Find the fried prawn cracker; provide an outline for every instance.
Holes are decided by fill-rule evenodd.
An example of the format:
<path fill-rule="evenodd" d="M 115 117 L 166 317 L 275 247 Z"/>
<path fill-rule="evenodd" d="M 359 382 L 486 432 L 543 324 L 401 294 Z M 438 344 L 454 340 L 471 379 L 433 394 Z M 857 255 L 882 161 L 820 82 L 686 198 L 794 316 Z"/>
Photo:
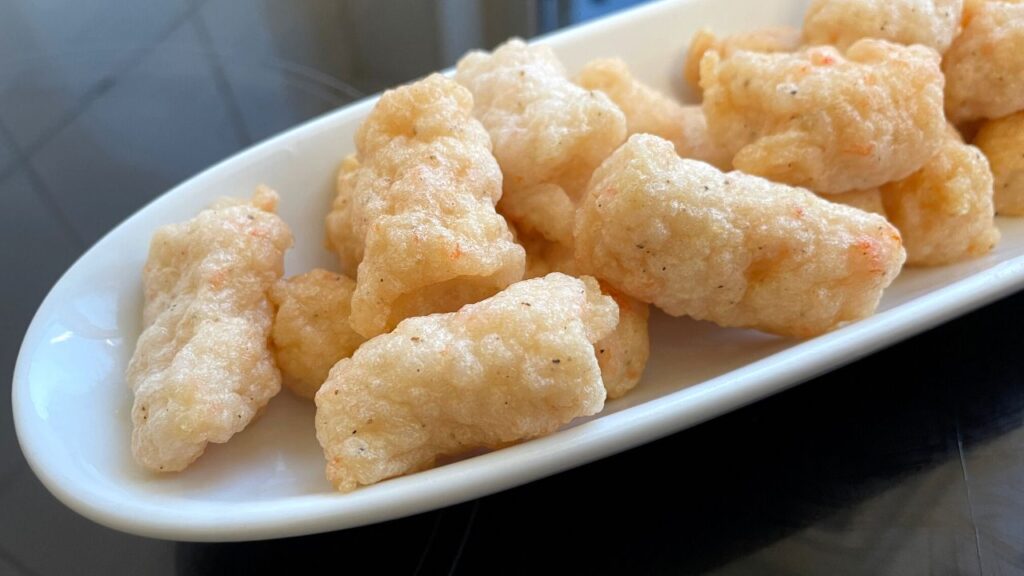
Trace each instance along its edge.
<path fill-rule="evenodd" d="M 943 115 L 943 83 L 938 54 L 922 46 L 905 46 L 869 39 L 856 42 L 844 55 L 829 46 L 811 47 L 794 54 L 764 54 L 740 51 L 725 59 L 714 51 L 707 52 L 702 62 L 703 107 L 711 134 L 718 145 L 734 155 L 732 163 L 736 169 L 788 184 L 806 187 L 820 193 L 832 194 L 877 187 L 884 183 L 906 177 L 921 167 L 937 151 L 947 124 Z"/>
<path fill-rule="evenodd" d="M 699 93 L 701 89 L 700 76 L 700 62 L 705 52 L 715 50 L 725 58 L 740 50 L 765 53 L 790 52 L 798 50 L 802 43 L 801 30 L 790 27 L 770 27 L 762 29 L 740 33 L 721 38 L 717 37 L 709 28 L 702 28 L 692 38 L 684 63 L 683 76 L 687 83 Z"/>
<path fill-rule="evenodd" d="M 699 160 L 710 164 L 721 170 L 732 170 L 732 155 L 716 143 L 710 134 L 706 118 L 701 105 L 685 105 L 683 109 L 683 136 L 680 144 L 676 145 L 677 152 L 681 157 Z"/>
<path fill-rule="evenodd" d="M 132 410 L 132 452 L 138 464 L 155 471 L 180 471 L 198 458 L 209 442 L 224 443 L 247 426 L 269 399 L 279 392 L 281 379 L 268 343 L 274 311 L 266 293 L 283 272 L 283 255 L 293 241 L 287 225 L 274 213 L 278 198 L 272 190 L 259 188 L 250 203 L 234 199 L 222 199 L 187 222 L 160 227 L 153 236 L 143 274 L 145 293 L 144 326 L 125 375 L 135 395 Z"/>
<path fill-rule="evenodd" d="M 650 135 L 634 135 L 596 171 L 576 219 L 576 257 L 583 273 L 597 272 L 614 287 L 642 301 L 652 303 L 673 315 L 686 315 L 728 326 L 749 327 L 788 336 L 809 337 L 871 315 L 885 289 L 899 272 L 905 257 L 898 231 L 881 217 L 825 200 L 808 191 L 736 172 L 724 173 L 702 162 L 678 158 L 669 142 Z"/>
<path fill-rule="evenodd" d="M 829 201 L 835 202 L 856 208 L 866 212 L 877 214 L 885 217 L 885 211 L 880 188 L 871 188 L 864 190 L 860 190 L 826 196 Z"/>
<path fill-rule="evenodd" d="M 482 125 L 472 117 L 473 99 L 467 90 L 448 78 L 435 74 L 418 82 L 385 92 L 356 134 L 357 157 L 344 161 L 338 177 L 338 192 L 327 220 L 328 242 L 347 269 L 358 260 L 357 287 L 352 298 L 351 327 L 367 338 L 388 331 L 404 318 L 458 309 L 461 305 L 488 297 L 523 276 L 525 254 L 515 242 L 505 220 L 494 209 L 502 193 L 502 174 L 491 153 L 490 140 Z"/>
<path fill-rule="evenodd" d="M 590 90 L 599 90 L 608 95 L 626 116 L 628 134 L 647 133 L 656 135 L 673 142 L 680 156 L 704 161 L 721 168 L 728 168 L 731 158 L 714 145 L 708 133 L 706 121 L 700 106 L 684 106 L 637 80 L 630 72 L 627 65 L 621 59 L 599 59 L 588 62 L 577 77 L 577 83 Z"/>
<path fill-rule="evenodd" d="M 908 45 L 919 44 L 933 49 L 940 53 L 946 52 L 955 37 L 959 33 L 964 4 L 963 0 L 813 0 L 805 14 L 803 30 L 804 39 L 810 44 L 831 44 L 843 51 L 858 40 L 865 38 L 875 38 Z"/>
<path fill-rule="evenodd" d="M 474 113 L 487 129 L 494 144 L 494 152 L 505 178 L 505 194 L 511 198 L 518 191 L 540 184 L 554 184 L 560 187 L 574 200 L 579 197 L 594 168 L 626 138 L 626 119 L 616 105 L 603 93 L 582 88 L 570 81 L 563 66 L 548 46 L 529 46 L 519 39 L 511 39 L 490 53 L 473 51 L 458 61 L 455 79 L 472 91 L 475 102 Z"/>
<path fill-rule="evenodd" d="M 490 53 L 471 52 L 458 62 L 455 79 L 471 90 L 475 101 L 474 113 L 487 129 L 494 143 L 494 153 L 504 175 L 503 196 L 497 209 L 517 227 L 520 242 L 534 248 L 535 255 L 527 261 L 528 274 L 534 275 L 554 270 L 572 273 L 572 225 L 576 203 L 593 169 L 626 138 L 626 119 L 617 106 L 603 92 L 583 89 L 571 81 L 562 65 L 547 46 L 529 46 L 519 39 L 512 39 Z"/>
<path fill-rule="evenodd" d="M 601 372 L 601 377 L 609 400 L 620 398 L 637 386 L 644 372 L 650 353 L 648 322 L 649 316 L 649 305 L 639 301 L 621 292 L 602 282 L 601 289 L 615 300 L 619 310 L 619 322 L 611 333 L 595 343 L 594 347 Z"/>
<path fill-rule="evenodd" d="M 595 279 L 555 275 L 519 282 L 490 298 L 455 312 L 407 319 L 392 332 L 369 340 L 350 358 L 337 363 L 316 396 L 316 430 L 327 460 L 327 478 L 343 493 L 388 478 L 431 467 L 439 456 L 456 455 L 478 448 L 492 448 L 550 433 L 575 418 L 596 413 L 602 409 L 606 395 L 593 345 L 615 328 L 618 308 L 610 297 L 603 296 Z"/>
<path fill-rule="evenodd" d="M 575 261 L 574 250 L 572 246 L 548 241 L 541 237 L 530 235 L 518 237 L 518 241 L 523 247 L 526 252 L 526 271 L 523 279 L 542 277 L 554 272 L 559 272 L 573 276 L 577 276 Z"/>
<path fill-rule="evenodd" d="M 285 386 L 297 395 L 311 399 L 326 378 L 331 367 L 339 360 L 349 356 L 366 340 L 351 328 L 349 321 L 352 296 L 357 284 L 348 277 L 321 269 L 315 269 L 309 272 L 277 282 L 270 291 L 271 300 L 277 308 L 272 333 L 276 361 L 282 373 Z"/>
<path fill-rule="evenodd" d="M 340 266 L 344 273 L 354 278 L 364 253 L 366 229 L 365 222 L 358 221 L 365 209 L 363 204 L 370 204 L 371 183 L 365 177 L 356 154 L 351 154 L 342 160 L 336 178 L 336 193 L 330 210 L 326 218 L 326 247 L 338 256 Z"/>
<path fill-rule="evenodd" d="M 931 266 L 942 265 L 980 256 L 990 251 L 999 242 L 1000 234 L 994 223 L 993 192 L 993 178 L 987 161 L 981 151 L 962 142 L 954 129 L 950 128 L 941 148 L 924 167 L 907 178 L 882 186 L 882 195 L 886 216 L 901 232 L 907 251 L 907 265 Z"/>
<path fill-rule="evenodd" d="M 1024 2 L 969 2 L 965 12 L 965 27 L 946 54 L 942 66 L 946 76 L 945 95 L 946 114 L 957 125 L 974 120 L 999 118 L 1024 109 Z"/>
<path fill-rule="evenodd" d="M 989 121 L 982 125 L 973 142 L 987 157 L 994 177 L 994 199 L 995 209 L 1000 215 L 1019 216 L 1024 215 L 1024 111 L 1002 118 Z"/>
<path fill-rule="evenodd" d="M 619 323 L 612 332 L 594 345 L 604 383 L 609 400 L 623 396 L 638 384 L 646 366 L 650 351 L 648 331 L 649 306 L 615 289 L 602 281 L 601 290 L 614 299 L 619 308 Z M 572 247 L 534 237 L 521 238 L 519 240 L 527 253 L 527 270 L 525 278 L 543 277 L 553 272 L 579 276 Z"/>
<path fill-rule="evenodd" d="M 505 197 L 498 205 L 499 211 L 510 221 L 515 223 L 516 229 L 520 235 L 529 238 L 551 242 L 571 249 L 573 238 L 573 221 L 575 213 L 575 203 L 562 188 L 554 184 L 547 183 L 535 185 L 521 190 L 512 197 Z"/>

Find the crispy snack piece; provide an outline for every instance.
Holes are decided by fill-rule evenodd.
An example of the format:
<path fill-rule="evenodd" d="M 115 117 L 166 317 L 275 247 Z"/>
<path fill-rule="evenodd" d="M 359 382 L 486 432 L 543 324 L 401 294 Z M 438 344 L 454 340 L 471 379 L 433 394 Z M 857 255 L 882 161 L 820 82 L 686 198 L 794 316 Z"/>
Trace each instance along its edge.
<path fill-rule="evenodd" d="M 534 235 L 520 235 L 517 239 L 526 252 L 526 271 L 524 275 L 524 279 L 543 277 L 553 272 L 559 272 L 573 276 L 578 276 L 575 261 L 573 243 L 566 244 L 549 241 L 542 237 Z M 569 221 L 571 225 L 575 216 Z"/>
<path fill-rule="evenodd" d="M 331 209 L 326 218 L 326 247 L 337 255 L 343 272 L 354 278 L 364 254 L 366 230 L 365 223 L 358 221 L 358 214 L 364 210 L 363 203 L 369 203 L 368 198 L 372 183 L 368 183 L 360 169 L 360 163 L 355 153 L 343 158 L 339 167 L 336 179 L 336 193 Z"/>
<path fill-rule="evenodd" d="M 482 125 L 471 116 L 473 101 L 469 92 L 450 79 L 436 75 L 385 93 L 356 134 L 357 158 L 344 161 L 338 178 L 338 193 L 327 219 L 328 241 L 348 270 L 358 260 L 357 287 L 352 299 L 351 327 L 366 338 L 388 331 L 404 318 L 452 310 L 487 297 L 522 277 L 525 255 L 513 239 L 507 223 L 493 208 L 501 196 L 502 175 L 490 149 L 490 140 Z"/>
<path fill-rule="evenodd" d="M 882 197 L 887 217 L 900 231 L 906 245 L 908 265 L 928 266 L 943 265 L 983 255 L 991 250 L 998 242 L 1000 234 L 994 223 L 993 192 L 993 178 L 987 161 L 981 151 L 962 142 L 955 130 L 950 127 L 942 146 L 927 164 L 909 177 L 882 187 Z"/>
<path fill-rule="evenodd" d="M 478 448 L 493 448 L 552 432 L 576 417 L 594 414 L 601 410 L 606 396 L 592 344 L 608 335 L 617 322 L 617 308 L 612 298 L 602 295 L 596 280 L 555 274 L 518 283 L 488 299 L 453 313 L 406 319 L 394 331 L 366 342 L 353 356 L 338 363 L 317 395 L 316 430 L 327 460 L 327 478 L 343 493 L 388 478 L 431 467 L 438 457 L 463 453 Z"/>
<path fill-rule="evenodd" d="M 694 35 L 685 59 L 683 75 L 688 84 L 699 93 L 701 89 L 700 76 L 700 63 L 704 53 L 710 50 L 716 50 L 723 58 L 727 58 L 738 50 L 766 53 L 793 52 L 799 49 L 802 43 L 802 35 L 800 30 L 792 27 L 770 27 L 766 28 L 719 38 L 708 28 L 701 29 Z"/>
<path fill-rule="evenodd" d="M 474 113 L 487 129 L 494 143 L 494 152 L 505 178 L 505 193 L 510 198 L 519 191 L 540 184 L 559 185 L 574 201 L 581 194 L 594 168 L 625 140 L 626 134 L 626 119 L 616 105 L 603 93 L 579 87 L 568 79 L 565 69 L 548 46 L 527 46 L 521 39 L 511 39 L 490 54 L 478 51 L 470 52 L 458 62 L 455 79 L 472 91 L 475 102 Z"/>
<path fill-rule="evenodd" d="M 830 201 L 846 205 L 868 212 L 885 216 L 885 209 L 882 200 L 881 190 L 878 188 L 870 188 L 870 189 L 847 192 L 842 194 L 832 195 L 825 197 Z"/>
<path fill-rule="evenodd" d="M 601 283 L 602 291 L 614 298 L 619 310 L 619 323 L 611 333 L 594 344 L 604 386 L 609 400 L 622 397 L 638 384 L 644 372 L 650 351 L 648 324 L 649 312 L 649 305 L 620 292 L 605 283 Z"/>
<path fill-rule="evenodd" d="M 963 13 L 964 0 L 813 0 L 805 15 L 803 32 L 805 41 L 810 44 L 831 44 L 843 51 L 859 39 L 874 38 L 907 45 L 918 44 L 926 46 L 944 54 L 960 31 L 960 23 Z"/>
<path fill-rule="evenodd" d="M 498 206 L 499 211 L 511 222 L 515 222 L 516 239 L 526 252 L 525 279 L 545 276 L 553 271 L 577 276 L 574 256 L 573 224 L 575 216 L 576 205 L 560 186 L 552 184 L 538 184 L 521 191 L 516 195 L 505 196 Z"/>
<path fill-rule="evenodd" d="M 905 177 L 920 168 L 937 150 L 946 127 L 942 105 L 943 80 L 936 52 L 921 46 L 904 46 L 871 39 L 856 42 L 844 56 L 829 46 L 812 47 L 793 54 L 762 54 L 742 51 L 722 60 L 718 52 L 709 51 L 702 62 L 702 84 L 705 89 L 703 105 L 709 128 L 717 144 L 734 155 L 732 162 L 736 169 L 780 182 L 806 187 L 820 193 L 831 194 L 870 188 Z"/>
<path fill-rule="evenodd" d="M 521 39 L 511 39 L 491 53 L 472 52 L 461 59 L 457 66 L 456 79 L 472 91 L 475 99 L 474 113 L 487 129 L 494 143 L 494 152 L 504 176 L 503 197 L 497 209 L 517 227 L 520 242 L 533 248 L 536 255 L 527 262 L 529 274 L 537 275 L 554 270 L 572 273 L 572 225 L 577 201 L 594 168 L 626 138 L 626 119 L 617 106 L 602 92 L 584 89 L 570 81 L 563 66 L 547 46 L 527 46 Z"/>
<path fill-rule="evenodd" d="M 208 442 L 222 443 L 247 426 L 261 408 L 280 390 L 280 376 L 268 344 L 274 310 L 266 293 L 283 272 L 283 254 L 292 244 L 292 235 L 285 223 L 274 214 L 278 198 L 272 190 L 259 188 L 250 203 L 234 199 L 222 199 L 187 222 L 160 227 L 153 236 L 143 276 L 145 290 L 144 327 L 125 375 L 135 395 L 132 411 L 132 452 L 137 462 L 154 471 L 180 471 L 201 456 Z"/>
<path fill-rule="evenodd" d="M 325 380 L 331 367 L 339 360 L 349 356 L 366 340 L 351 328 L 349 321 L 351 300 L 357 284 L 348 277 L 321 269 L 315 269 L 307 273 L 277 282 L 270 291 L 271 300 L 277 308 L 272 333 L 276 361 L 283 374 L 285 385 L 297 395 L 311 399 Z"/>
<path fill-rule="evenodd" d="M 705 161 L 722 168 L 728 168 L 731 158 L 713 145 L 707 130 L 707 124 L 700 106 L 684 106 L 635 79 L 624 62 L 619 59 L 599 59 L 588 62 L 577 78 L 577 83 L 590 90 L 601 90 L 625 113 L 628 134 L 645 133 L 653 134 L 673 142 L 680 156 Z"/>
<path fill-rule="evenodd" d="M 529 239 L 545 240 L 571 248 L 573 241 L 573 221 L 575 213 L 575 204 L 566 192 L 559 186 L 552 184 L 538 184 L 519 191 L 513 196 L 505 197 L 498 205 L 499 211 L 514 223 L 519 234 Z"/>
<path fill-rule="evenodd" d="M 1019 216 L 1024 215 L 1024 111 L 999 119 L 989 121 L 982 126 L 973 142 L 988 158 L 994 178 L 994 197 L 995 209 L 1000 215 Z"/>
<path fill-rule="evenodd" d="M 650 353 L 648 329 L 649 306 L 625 294 L 602 282 L 600 287 L 604 293 L 614 298 L 619 308 L 619 322 L 613 332 L 594 345 L 601 371 L 602 380 L 610 400 L 621 397 L 637 385 L 644 371 Z M 529 237 L 519 239 L 527 253 L 527 272 L 525 278 L 542 277 L 554 272 L 577 276 L 578 272 L 571 246 Z"/>
<path fill-rule="evenodd" d="M 732 169 L 732 154 L 727 151 L 717 144 L 710 134 L 705 116 L 701 105 L 688 105 L 683 107 L 683 136 L 680 144 L 676 144 L 677 152 L 681 157 L 699 160 L 710 164 L 721 170 L 727 171 Z"/>
<path fill-rule="evenodd" d="M 618 289 L 642 301 L 655 304 L 671 315 L 686 315 L 728 326 L 750 327 L 787 336 L 804 337 L 816 335 L 872 314 L 885 287 L 895 278 L 905 258 L 898 231 L 881 217 L 831 202 L 806 191 L 736 172 L 723 173 L 704 163 L 678 158 L 669 142 L 650 135 L 634 135 L 596 171 L 576 220 L 576 260 L 584 272 L 600 271 L 601 277 Z"/>
<path fill-rule="evenodd" d="M 980 118 L 999 118 L 1024 109 L 1024 3 L 1018 2 L 969 2 L 965 12 L 965 27 L 945 56 L 943 67 L 946 76 L 945 105 L 948 118 L 957 125 Z"/>

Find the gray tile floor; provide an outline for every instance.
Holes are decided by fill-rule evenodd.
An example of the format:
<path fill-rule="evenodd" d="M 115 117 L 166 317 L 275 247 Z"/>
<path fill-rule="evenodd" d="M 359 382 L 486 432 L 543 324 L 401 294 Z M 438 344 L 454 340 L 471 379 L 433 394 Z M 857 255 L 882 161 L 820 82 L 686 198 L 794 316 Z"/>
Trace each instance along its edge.
<path fill-rule="evenodd" d="M 0 133 L 0 174 L 2 174 L 16 162 L 16 156 L 11 143 L 5 135 L 5 134 Z"/>
<path fill-rule="evenodd" d="M 174 574 L 173 547 L 161 541 L 126 536 L 119 532 L 100 527 L 72 512 L 50 496 L 29 470 L 25 469 L 20 472 L 0 495 L 0 507 L 7 517 L 17 521 L 0 523 L 0 547 L 33 574 L 76 574 L 75 567 L 87 567 L 83 574 Z"/>
<path fill-rule="evenodd" d="M 1 10 L 0 35 L 5 61 L 0 88 L 0 118 L 9 128 L 20 146 L 31 149 L 63 127 L 94 100 L 101 97 L 126 69 L 134 66 L 142 55 L 153 48 L 155 39 L 165 36 L 179 27 L 189 11 L 185 0 L 168 0 L 152 3 L 140 3 L 127 0 L 101 0 L 85 4 L 71 0 L 47 1 L 41 2 L 7 2 Z"/>
<path fill-rule="evenodd" d="M 78 234 L 91 244 L 129 214 L 182 180 L 249 144 L 239 120 L 232 112 L 232 104 L 218 88 L 215 72 L 192 25 L 186 24 L 162 41 L 135 67 L 125 72 L 118 82 L 36 152 L 30 161 L 46 185 L 51 190 Z M 139 131 L 138 126 L 151 126 L 153 130 Z M 117 186 L 117 191 L 103 192 Z"/>

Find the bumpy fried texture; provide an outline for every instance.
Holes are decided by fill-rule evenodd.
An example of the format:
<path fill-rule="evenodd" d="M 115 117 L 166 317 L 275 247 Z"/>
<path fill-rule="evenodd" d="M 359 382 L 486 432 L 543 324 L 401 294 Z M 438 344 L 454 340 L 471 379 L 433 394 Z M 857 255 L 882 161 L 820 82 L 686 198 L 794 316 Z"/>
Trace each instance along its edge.
<path fill-rule="evenodd" d="M 951 122 L 958 124 L 981 118 L 999 118 L 1024 109 L 1024 3 L 996 2 L 972 2 L 965 11 L 965 27 L 945 56 L 942 67 L 946 75 L 945 97 L 946 112 Z"/>
<path fill-rule="evenodd" d="M 680 144 L 676 145 L 677 152 L 681 157 L 699 160 L 710 164 L 721 170 L 732 170 L 732 154 L 718 145 L 710 135 L 706 119 L 701 105 L 688 105 L 683 107 L 683 136 Z"/>
<path fill-rule="evenodd" d="M 389 330 L 404 318 L 452 310 L 487 297 L 522 277 L 525 257 L 495 205 L 501 196 L 502 174 L 490 150 L 490 140 L 482 125 L 471 116 L 473 103 L 470 93 L 453 81 L 436 74 L 421 81 L 385 92 L 356 135 L 357 158 L 344 161 L 338 180 L 338 193 L 327 219 L 328 243 L 338 254 L 346 270 L 358 260 L 357 287 L 352 299 L 351 327 L 368 338 Z"/>
<path fill-rule="evenodd" d="M 619 323 L 609 335 L 595 343 L 594 346 L 608 400 L 624 396 L 638 384 L 644 371 L 650 351 L 648 326 L 649 306 L 602 283 L 602 291 L 614 298 L 619 310 Z"/>
<path fill-rule="evenodd" d="M 685 59 L 683 75 L 688 84 L 699 93 L 701 88 L 700 77 L 700 63 L 705 51 L 716 50 L 723 58 L 727 58 L 735 52 L 740 50 L 765 53 L 790 52 L 798 50 L 802 43 L 802 36 L 799 29 L 788 27 L 770 27 L 766 28 L 719 38 L 708 28 L 701 29 L 694 35 Z"/>
<path fill-rule="evenodd" d="M 576 220 L 576 260 L 585 273 L 600 271 L 601 277 L 618 289 L 642 301 L 653 303 L 672 315 L 686 315 L 728 326 L 750 327 L 783 335 L 809 337 L 872 314 L 882 293 L 898 273 L 905 257 L 898 231 L 881 217 L 825 200 L 807 191 L 736 172 L 725 174 L 704 163 L 678 158 L 669 142 L 650 135 L 635 135 L 596 171 Z"/>
<path fill-rule="evenodd" d="M 860 40 L 844 56 L 829 46 L 812 47 L 793 54 L 763 54 L 740 51 L 723 60 L 716 51 L 708 52 L 702 62 L 702 84 L 705 89 L 703 106 L 710 131 L 717 144 L 734 154 L 732 164 L 738 170 L 829 194 L 865 189 L 908 176 L 922 166 L 937 150 L 946 127 L 942 104 L 943 81 L 937 53 L 922 46 L 904 46 L 877 40 Z"/>
<path fill-rule="evenodd" d="M 599 90 L 608 95 L 626 116 L 628 134 L 647 133 L 659 136 L 673 142 L 679 155 L 708 162 L 726 169 L 732 157 L 725 157 L 711 142 L 703 112 L 699 106 L 684 106 L 635 79 L 624 62 L 618 59 L 600 59 L 589 62 L 577 76 L 577 83 L 590 90 Z"/>
<path fill-rule="evenodd" d="M 856 208 L 860 210 L 885 216 L 885 211 L 880 188 L 872 188 L 870 189 L 854 191 L 828 196 L 827 200 Z"/>
<path fill-rule="evenodd" d="M 602 380 L 610 400 L 621 397 L 637 385 L 643 373 L 649 354 L 648 320 L 649 306 L 615 289 L 606 283 L 601 283 L 602 291 L 614 298 L 619 308 L 619 322 L 613 332 L 594 345 L 601 371 Z M 548 241 L 534 237 L 520 237 L 519 240 L 526 250 L 527 258 L 526 278 L 543 277 L 555 271 L 570 275 L 579 275 L 572 246 Z"/>
<path fill-rule="evenodd" d="M 1000 119 L 989 121 L 982 126 L 973 143 L 987 156 L 994 178 L 994 200 L 996 212 L 1002 215 L 1020 216 L 1024 215 L 1024 111 Z"/>
<path fill-rule="evenodd" d="M 527 188 L 516 195 L 506 196 L 498 206 L 499 211 L 510 221 L 516 223 L 517 241 L 526 251 L 525 279 L 545 276 L 552 272 L 560 272 L 571 275 L 576 275 L 574 256 L 573 226 L 576 206 L 562 188 L 553 184 L 539 184 Z"/>
<path fill-rule="evenodd" d="M 518 191 L 514 196 L 506 196 L 498 206 L 499 210 L 506 218 L 515 223 L 516 229 L 523 236 L 542 238 L 548 241 L 571 247 L 573 240 L 573 222 L 575 211 L 575 203 L 562 188 L 554 184 L 539 184 Z"/>
<path fill-rule="evenodd" d="M 999 240 L 1000 235 L 994 223 L 993 192 L 993 179 L 987 160 L 977 148 L 962 143 L 955 131 L 951 130 L 939 151 L 922 169 L 907 178 L 881 187 L 886 216 L 900 231 L 906 247 L 908 265 L 931 266 L 946 264 L 983 255 L 991 250 Z"/>
<path fill-rule="evenodd" d="M 284 384 L 297 395 L 312 399 L 336 362 L 351 355 L 365 339 L 353 330 L 349 323 L 351 298 L 357 284 L 346 276 L 319 269 L 315 269 L 307 273 L 277 282 L 270 291 L 271 300 L 277 308 L 272 333 L 276 361 L 284 377 Z"/>
<path fill-rule="evenodd" d="M 224 199 L 187 222 L 165 226 L 155 232 L 143 273 L 145 293 L 144 326 L 125 375 L 134 392 L 132 450 L 135 460 L 151 471 L 181 471 L 200 456 L 209 442 L 223 443 L 246 427 L 268 400 L 279 392 L 281 379 L 268 344 L 274 311 L 266 293 L 283 272 L 283 255 L 292 242 L 291 231 L 275 213 L 277 194 L 261 187 L 250 203 Z"/>
<path fill-rule="evenodd" d="M 576 417 L 594 414 L 601 410 L 606 396 L 593 346 L 616 326 L 617 308 L 612 298 L 602 295 L 596 280 L 555 274 L 518 283 L 488 299 L 453 313 L 406 319 L 394 331 L 366 342 L 353 356 L 338 363 L 316 396 L 316 430 L 327 460 L 327 478 L 342 492 L 431 466 L 438 457 L 463 453 L 478 448 L 493 448 L 552 432 Z"/>
<path fill-rule="evenodd" d="M 470 89 L 475 100 L 475 114 L 487 129 L 494 144 L 494 152 L 505 178 L 505 191 L 508 196 L 538 184 L 556 184 L 574 200 L 579 197 L 593 169 L 626 138 L 626 120 L 616 105 L 603 93 L 579 87 L 568 79 L 565 69 L 548 46 L 527 46 L 520 39 L 511 39 L 491 53 L 474 51 L 462 58 L 457 65 L 456 80 Z"/>
<path fill-rule="evenodd" d="M 565 244 L 549 241 L 542 237 L 534 235 L 519 235 L 518 240 L 526 252 L 526 271 L 523 279 L 542 277 L 554 272 L 559 272 L 574 276 L 578 275 L 576 268 L 573 244 Z"/>
<path fill-rule="evenodd" d="M 813 0 L 805 15 L 803 32 L 805 41 L 811 44 L 831 44 L 843 51 L 858 40 L 865 38 L 876 38 L 907 45 L 918 44 L 932 48 L 941 54 L 946 51 L 959 31 L 963 8 L 963 0 Z"/>
<path fill-rule="evenodd" d="M 337 255 L 343 272 L 354 278 L 364 253 L 366 230 L 365 223 L 358 221 L 358 214 L 364 210 L 363 203 L 372 204 L 365 198 L 371 190 L 372 183 L 368 183 L 360 168 L 360 163 L 355 154 L 351 154 L 343 159 L 339 167 L 336 180 L 336 194 L 326 220 L 326 247 Z"/>

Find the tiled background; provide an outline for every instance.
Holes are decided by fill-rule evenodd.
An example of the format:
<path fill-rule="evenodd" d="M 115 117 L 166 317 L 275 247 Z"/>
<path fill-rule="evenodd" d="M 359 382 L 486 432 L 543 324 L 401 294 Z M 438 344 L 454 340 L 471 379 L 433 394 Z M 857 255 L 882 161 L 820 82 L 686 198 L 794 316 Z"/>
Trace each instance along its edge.
<path fill-rule="evenodd" d="M 295 568 L 299 561 L 352 573 L 533 573 L 544 567 L 572 573 L 855 574 L 1024 574 L 1024 371 L 1018 345 L 1024 297 L 1015 296 L 774 398 L 636 450 L 475 502 L 371 527 L 296 539 L 227 545 L 174 543 L 137 538 L 102 528 L 72 513 L 50 497 L 24 463 L 13 432 L 8 394 L 0 396 L 0 575 L 272 573 Z M 511 34 L 529 35 L 631 4 L 629 0 L 493 3 L 459 0 L 374 2 L 368 1 L 111 0 L 9 0 L 0 6 L 0 371 L 10 376 L 21 337 L 36 307 L 60 273 L 105 232 L 152 198 L 201 169 L 265 137 L 383 87 L 450 64 L 465 48 L 493 44 Z"/>

